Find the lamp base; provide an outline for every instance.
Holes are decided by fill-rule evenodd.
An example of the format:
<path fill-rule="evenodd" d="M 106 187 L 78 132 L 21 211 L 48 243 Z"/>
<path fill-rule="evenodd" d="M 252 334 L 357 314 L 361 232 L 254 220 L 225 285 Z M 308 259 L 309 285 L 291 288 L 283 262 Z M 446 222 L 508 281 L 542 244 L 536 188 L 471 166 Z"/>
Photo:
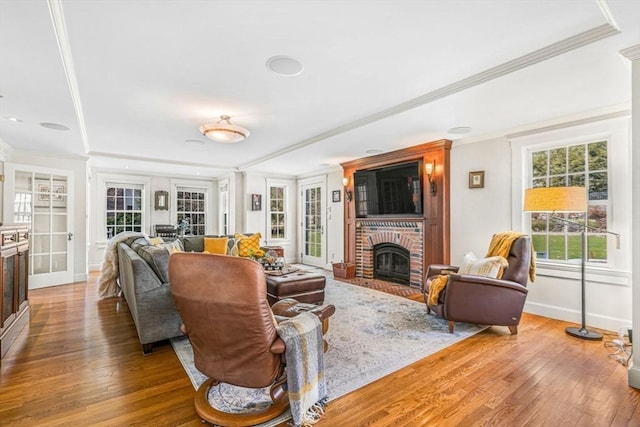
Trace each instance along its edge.
<path fill-rule="evenodd" d="M 602 340 L 603 338 L 602 334 L 592 331 L 587 330 L 585 327 L 570 327 L 566 328 L 566 334 L 579 338 L 587 340 Z"/>

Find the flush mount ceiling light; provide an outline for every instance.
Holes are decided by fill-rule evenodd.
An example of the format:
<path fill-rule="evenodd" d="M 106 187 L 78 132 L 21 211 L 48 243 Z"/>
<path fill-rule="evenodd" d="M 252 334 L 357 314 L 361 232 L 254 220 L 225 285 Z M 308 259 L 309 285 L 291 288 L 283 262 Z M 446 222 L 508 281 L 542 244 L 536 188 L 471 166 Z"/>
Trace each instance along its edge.
<path fill-rule="evenodd" d="M 204 124 L 200 126 L 200 133 L 217 142 L 224 143 L 236 143 L 241 141 L 250 135 L 250 131 L 240 126 L 235 125 L 230 122 L 230 116 L 222 115 L 217 123 L 213 124 Z"/>
<path fill-rule="evenodd" d="M 269 70 L 278 75 L 285 76 L 295 76 L 301 74 L 304 68 L 300 62 L 293 58 L 286 56 L 280 55 L 278 56 L 274 56 L 267 60 L 266 65 Z"/>

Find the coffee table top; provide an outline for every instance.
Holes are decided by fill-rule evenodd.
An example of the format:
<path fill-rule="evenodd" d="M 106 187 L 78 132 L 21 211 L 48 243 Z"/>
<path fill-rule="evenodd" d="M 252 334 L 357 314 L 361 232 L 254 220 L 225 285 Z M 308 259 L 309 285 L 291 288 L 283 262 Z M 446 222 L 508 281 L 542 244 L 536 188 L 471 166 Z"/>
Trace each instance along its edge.
<path fill-rule="evenodd" d="M 322 274 L 312 273 L 304 270 L 296 269 L 296 270 L 283 274 L 277 275 L 267 274 L 265 279 L 269 282 L 274 283 L 283 283 L 303 280 L 307 279 L 326 278 Z"/>

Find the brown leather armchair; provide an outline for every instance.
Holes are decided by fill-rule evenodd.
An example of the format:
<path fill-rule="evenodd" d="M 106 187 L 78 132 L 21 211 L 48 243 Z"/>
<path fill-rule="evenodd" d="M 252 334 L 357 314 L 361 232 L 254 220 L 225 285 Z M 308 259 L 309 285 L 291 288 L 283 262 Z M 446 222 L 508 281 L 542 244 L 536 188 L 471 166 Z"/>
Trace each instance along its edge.
<path fill-rule="evenodd" d="M 508 326 L 511 334 L 517 334 L 517 327 L 520 321 L 525 301 L 528 291 L 526 287 L 528 282 L 532 254 L 530 237 L 525 235 L 520 237 L 513 241 L 507 258 L 508 264 L 504 271 L 501 279 L 497 279 L 479 276 L 457 274 L 459 267 L 448 265 L 430 265 L 427 270 L 423 287 L 424 299 L 427 306 L 427 313 L 434 312 L 449 321 L 449 331 L 453 334 L 455 322 L 465 322 L 486 325 L 495 325 Z M 438 296 L 438 305 L 432 305 L 428 303 L 429 292 L 433 279 L 440 274 L 449 274 L 448 283 Z"/>
<path fill-rule="evenodd" d="M 265 274 L 260 264 L 250 259 L 220 255 L 182 252 L 172 254 L 169 260 L 169 277 L 176 306 L 184 322 L 184 332 L 189 338 L 193 348 L 195 367 L 210 378 L 196 391 L 195 401 L 196 411 L 202 419 L 216 425 L 252 425 L 264 422 L 276 417 L 288 408 L 288 399 L 286 391 L 285 356 L 285 342 L 277 335 L 275 318 L 267 300 Z M 262 412 L 232 414 L 220 411 L 212 407 L 207 400 L 209 388 L 224 383 L 247 388 L 269 388 L 273 404 Z M 323 316 L 330 316 L 336 310 L 332 305 L 329 309 L 312 311 L 323 321 Z"/>

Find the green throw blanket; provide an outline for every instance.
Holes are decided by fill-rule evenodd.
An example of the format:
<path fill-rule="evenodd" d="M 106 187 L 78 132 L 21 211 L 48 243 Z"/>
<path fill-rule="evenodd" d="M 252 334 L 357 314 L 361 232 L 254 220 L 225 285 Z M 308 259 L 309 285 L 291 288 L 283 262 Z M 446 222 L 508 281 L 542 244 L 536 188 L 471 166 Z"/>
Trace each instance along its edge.
<path fill-rule="evenodd" d="M 324 412 L 327 399 L 326 385 L 324 374 L 323 341 L 321 322 L 317 316 L 311 313 L 302 313 L 294 317 L 286 320 L 278 324 L 277 328 L 279 336 L 283 339 L 286 345 L 287 383 L 293 424 L 297 426 L 307 426 L 316 423 Z"/>

